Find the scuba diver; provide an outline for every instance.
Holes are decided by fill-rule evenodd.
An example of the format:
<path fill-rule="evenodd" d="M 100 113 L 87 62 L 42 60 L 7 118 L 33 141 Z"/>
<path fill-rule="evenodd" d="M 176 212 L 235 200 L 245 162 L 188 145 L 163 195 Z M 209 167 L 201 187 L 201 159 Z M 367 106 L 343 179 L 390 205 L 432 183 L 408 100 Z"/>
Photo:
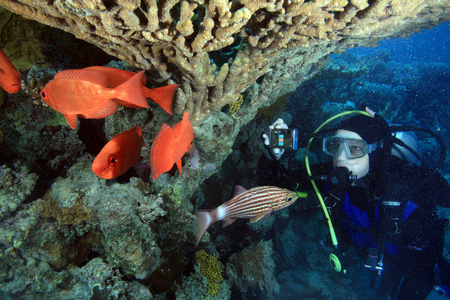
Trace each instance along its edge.
<path fill-rule="evenodd" d="M 329 240 L 321 243 L 331 249 L 330 262 L 335 271 L 345 271 L 355 253 L 361 258 L 371 275 L 371 286 L 377 293 L 390 299 L 428 299 L 450 298 L 450 266 L 443 256 L 445 230 L 448 220 L 437 218 L 437 206 L 450 207 L 450 188 L 447 182 L 437 170 L 445 158 L 445 147 L 441 138 L 437 135 L 426 130 L 418 129 L 432 134 L 441 144 L 441 158 L 436 168 L 429 168 L 423 158 L 406 143 L 394 136 L 394 132 L 410 132 L 412 128 L 401 126 L 391 126 L 382 118 L 368 109 L 367 112 L 349 112 L 357 115 L 341 121 L 337 128 L 324 131 L 319 131 L 328 121 L 323 124 L 315 133 L 308 144 L 305 161 L 307 173 L 287 170 L 279 161 L 285 150 L 277 147 L 277 142 L 273 143 L 272 133 L 262 134 L 268 155 L 262 155 L 258 165 L 258 185 L 275 185 L 293 190 L 296 189 L 311 190 L 311 183 L 316 192 L 328 223 L 330 231 Z M 335 135 L 322 137 L 322 152 L 332 157 L 332 162 L 314 164 L 309 168 L 308 153 L 310 145 L 314 136 L 331 132 Z M 283 133 L 292 134 L 281 118 L 268 128 L 272 129 L 286 129 Z M 315 201 L 311 207 L 318 207 L 316 200 L 311 197 L 304 203 Z M 285 136 L 275 137 L 285 142 L 290 139 Z M 324 200 L 320 194 L 327 195 Z"/>

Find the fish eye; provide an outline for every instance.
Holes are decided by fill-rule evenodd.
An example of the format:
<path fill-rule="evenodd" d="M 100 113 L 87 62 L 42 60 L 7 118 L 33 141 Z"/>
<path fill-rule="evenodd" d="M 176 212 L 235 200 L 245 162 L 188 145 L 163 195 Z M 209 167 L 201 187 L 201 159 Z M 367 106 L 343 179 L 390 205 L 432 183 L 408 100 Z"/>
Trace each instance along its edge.
<path fill-rule="evenodd" d="M 42 98 L 44 98 L 44 100 L 47 96 L 45 92 L 43 90 L 41 93 Z"/>
<path fill-rule="evenodd" d="M 293 198 L 294 197 L 291 196 L 287 197 L 287 202 L 290 202 Z"/>
<path fill-rule="evenodd" d="M 113 165 L 117 164 L 117 162 L 118 160 L 116 155 L 114 154 L 110 154 L 108 158 L 108 162 L 110 166 L 115 166 Z"/>

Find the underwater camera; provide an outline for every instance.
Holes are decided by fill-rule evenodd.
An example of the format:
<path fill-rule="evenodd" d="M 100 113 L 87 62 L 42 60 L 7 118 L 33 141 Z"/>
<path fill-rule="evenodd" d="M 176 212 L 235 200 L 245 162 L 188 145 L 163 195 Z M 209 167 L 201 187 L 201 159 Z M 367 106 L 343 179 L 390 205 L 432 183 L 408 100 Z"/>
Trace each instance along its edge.
<path fill-rule="evenodd" d="M 297 150 L 298 148 L 298 130 L 296 129 L 270 129 L 269 132 L 269 147 L 272 148 L 288 149 Z"/>

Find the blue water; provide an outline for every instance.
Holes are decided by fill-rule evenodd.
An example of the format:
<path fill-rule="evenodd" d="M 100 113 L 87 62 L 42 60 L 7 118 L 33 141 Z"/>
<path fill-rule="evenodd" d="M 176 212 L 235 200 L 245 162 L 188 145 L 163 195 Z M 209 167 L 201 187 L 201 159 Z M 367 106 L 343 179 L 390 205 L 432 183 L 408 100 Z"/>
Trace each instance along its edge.
<path fill-rule="evenodd" d="M 400 62 L 408 63 L 416 61 L 421 62 L 431 62 L 444 63 L 450 66 L 450 22 L 446 22 L 430 29 L 425 29 L 421 32 L 416 33 L 407 38 L 398 38 L 380 41 L 379 47 L 361 48 L 350 49 L 349 52 L 358 55 L 367 55 L 380 50 L 386 51 L 393 60 Z"/>

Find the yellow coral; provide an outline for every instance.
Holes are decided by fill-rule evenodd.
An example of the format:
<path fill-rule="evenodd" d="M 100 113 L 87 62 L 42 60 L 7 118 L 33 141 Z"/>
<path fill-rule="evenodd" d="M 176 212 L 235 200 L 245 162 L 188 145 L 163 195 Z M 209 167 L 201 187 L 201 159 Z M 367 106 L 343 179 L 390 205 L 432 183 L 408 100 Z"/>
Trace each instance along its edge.
<path fill-rule="evenodd" d="M 215 297 L 219 291 L 219 287 L 223 279 L 222 274 L 222 269 L 220 264 L 218 260 L 214 256 L 207 253 L 203 250 L 196 252 L 196 257 L 198 262 L 200 266 L 200 274 L 207 279 L 207 291 L 204 299 L 208 299 L 209 294 L 211 299 Z"/>
<path fill-rule="evenodd" d="M 244 100 L 244 98 L 242 94 L 241 94 L 238 100 L 235 101 L 229 104 L 229 108 L 228 115 L 230 115 L 235 112 L 238 112 Z"/>

